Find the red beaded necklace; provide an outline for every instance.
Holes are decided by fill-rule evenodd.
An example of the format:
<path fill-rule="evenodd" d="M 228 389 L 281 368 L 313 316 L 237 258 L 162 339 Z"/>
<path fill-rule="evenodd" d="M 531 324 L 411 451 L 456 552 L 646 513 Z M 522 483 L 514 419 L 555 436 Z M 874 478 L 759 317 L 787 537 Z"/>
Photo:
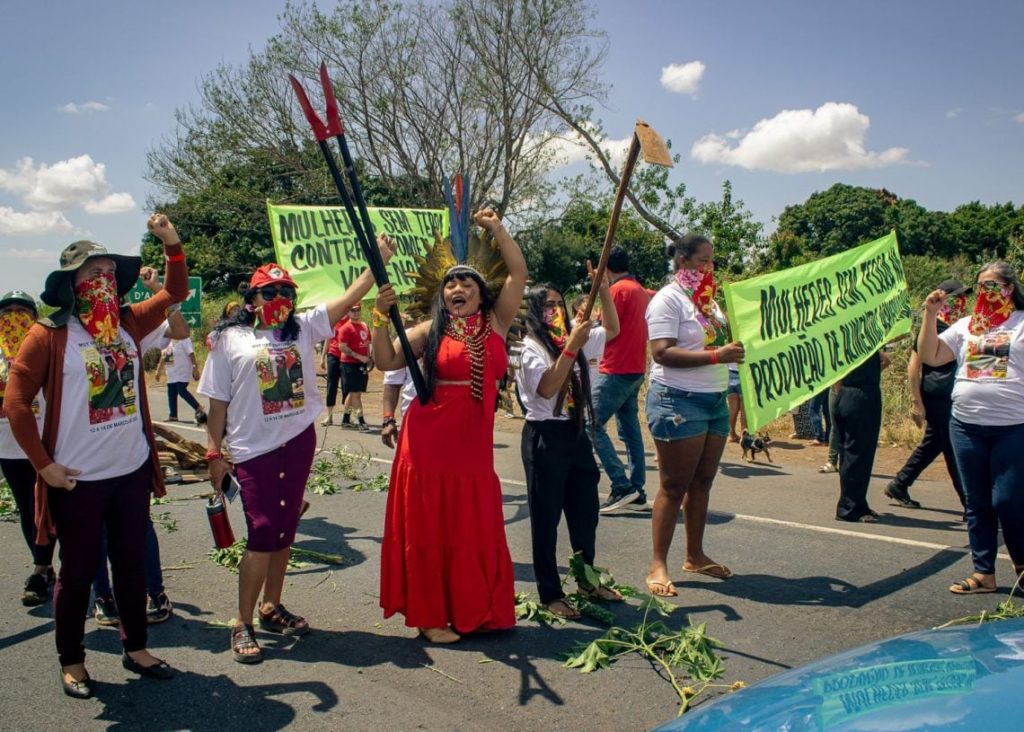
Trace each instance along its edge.
<path fill-rule="evenodd" d="M 486 345 L 486 340 L 492 331 L 489 319 L 479 312 L 464 318 L 449 315 L 449 321 L 445 330 L 445 335 L 466 345 L 470 358 L 470 384 L 472 396 L 478 401 L 483 401 L 483 392 Z"/>

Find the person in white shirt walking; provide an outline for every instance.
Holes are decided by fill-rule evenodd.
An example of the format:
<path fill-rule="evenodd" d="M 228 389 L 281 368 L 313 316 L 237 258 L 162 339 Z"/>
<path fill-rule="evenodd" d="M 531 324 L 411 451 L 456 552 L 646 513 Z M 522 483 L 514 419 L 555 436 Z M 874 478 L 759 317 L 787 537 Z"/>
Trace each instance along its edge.
<path fill-rule="evenodd" d="M 191 338 L 173 339 L 161 352 L 161 356 L 155 377 L 158 382 L 165 372 L 167 379 L 168 411 L 168 422 L 178 422 L 177 409 L 179 395 L 194 411 L 194 418 L 197 425 L 205 423 L 206 415 L 199 402 L 188 390 L 190 380 L 198 380 L 200 375 Z"/>

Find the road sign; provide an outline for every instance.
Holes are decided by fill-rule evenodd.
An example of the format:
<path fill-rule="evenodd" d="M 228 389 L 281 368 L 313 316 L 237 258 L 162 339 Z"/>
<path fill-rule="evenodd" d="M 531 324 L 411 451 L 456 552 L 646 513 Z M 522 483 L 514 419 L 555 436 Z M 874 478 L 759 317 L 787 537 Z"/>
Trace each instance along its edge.
<path fill-rule="evenodd" d="M 186 300 L 181 303 L 181 314 L 191 327 L 199 327 L 201 323 L 201 302 L 202 278 L 190 276 L 188 280 L 189 294 Z M 127 304 L 136 304 L 147 299 L 152 295 L 139 279 L 125 297 Z"/>

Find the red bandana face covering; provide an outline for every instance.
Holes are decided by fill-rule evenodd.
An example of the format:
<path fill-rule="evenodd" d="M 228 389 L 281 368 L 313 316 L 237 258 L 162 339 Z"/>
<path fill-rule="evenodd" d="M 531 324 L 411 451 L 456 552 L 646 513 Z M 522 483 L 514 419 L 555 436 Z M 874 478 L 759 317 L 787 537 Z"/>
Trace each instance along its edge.
<path fill-rule="evenodd" d="M 8 310 L 0 314 L 0 350 L 5 358 L 9 360 L 15 357 L 26 335 L 34 320 L 31 314 L 21 310 Z"/>
<path fill-rule="evenodd" d="M 978 285 L 978 296 L 969 326 L 970 332 L 974 335 L 980 335 L 1005 322 L 1014 311 L 1015 307 L 1012 297 L 1014 289 L 1012 284 L 1001 286 L 995 284 L 991 285 Z"/>
<path fill-rule="evenodd" d="M 946 304 L 940 310 L 937 317 L 943 322 L 950 326 L 965 316 L 966 312 L 966 295 L 959 295 L 951 300 L 947 300 Z"/>
<path fill-rule="evenodd" d="M 692 300 L 697 311 L 697 319 L 705 332 L 705 348 L 712 348 L 725 343 L 725 329 L 714 315 L 714 300 L 717 288 L 713 275 L 713 265 L 708 264 L 703 269 L 691 270 L 681 268 L 675 273 L 676 282 Z"/>
<path fill-rule="evenodd" d="M 699 270 L 679 269 L 676 273 L 676 281 L 687 293 L 699 311 L 707 317 L 711 317 L 713 312 L 713 303 L 717 288 L 713 275 L 713 265 L 710 264 Z"/>
<path fill-rule="evenodd" d="M 269 329 L 282 327 L 287 320 L 292 310 L 293 305 L 292 300 L 281 297 L 276 297 L 256 309 L 258 323 L 258 327 Z"/>
<path fill-rule="evenodd" d="M 544 309 L 544 321 L 548 328 L 552 339 L 559 348 L 564 348 L 567 335 L 564 314 L 561 307 L 554 307 Z"/>
<path fill-rule="evenodd" d="M 112 273 L 105 273 L 83 281 L 75 287 L 76 313 L 83 326 L 96 342 L 105 345 L 110 345 L 118 341 L 119 312 L 120 306 L 115 278 Z"/>

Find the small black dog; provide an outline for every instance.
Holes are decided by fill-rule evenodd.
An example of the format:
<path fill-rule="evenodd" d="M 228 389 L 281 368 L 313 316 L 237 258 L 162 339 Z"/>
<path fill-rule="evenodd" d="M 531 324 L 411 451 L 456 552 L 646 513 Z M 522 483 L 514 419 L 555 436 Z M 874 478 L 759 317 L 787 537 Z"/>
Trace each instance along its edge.
<path fill-rule="evenodd" d="M 754 436 L 750 435 L 748 431 L 744 430 L 740 442 L 743 453 L 743 458 L 749 462 L 756 462 L 756 454 L 759 452 L 764 452 L 769 463 L 772 463 L 768 447 L 772 442 L 767 432 L 761 432 Z M 748 458 L 748 452 L 750 457 Z"/>

